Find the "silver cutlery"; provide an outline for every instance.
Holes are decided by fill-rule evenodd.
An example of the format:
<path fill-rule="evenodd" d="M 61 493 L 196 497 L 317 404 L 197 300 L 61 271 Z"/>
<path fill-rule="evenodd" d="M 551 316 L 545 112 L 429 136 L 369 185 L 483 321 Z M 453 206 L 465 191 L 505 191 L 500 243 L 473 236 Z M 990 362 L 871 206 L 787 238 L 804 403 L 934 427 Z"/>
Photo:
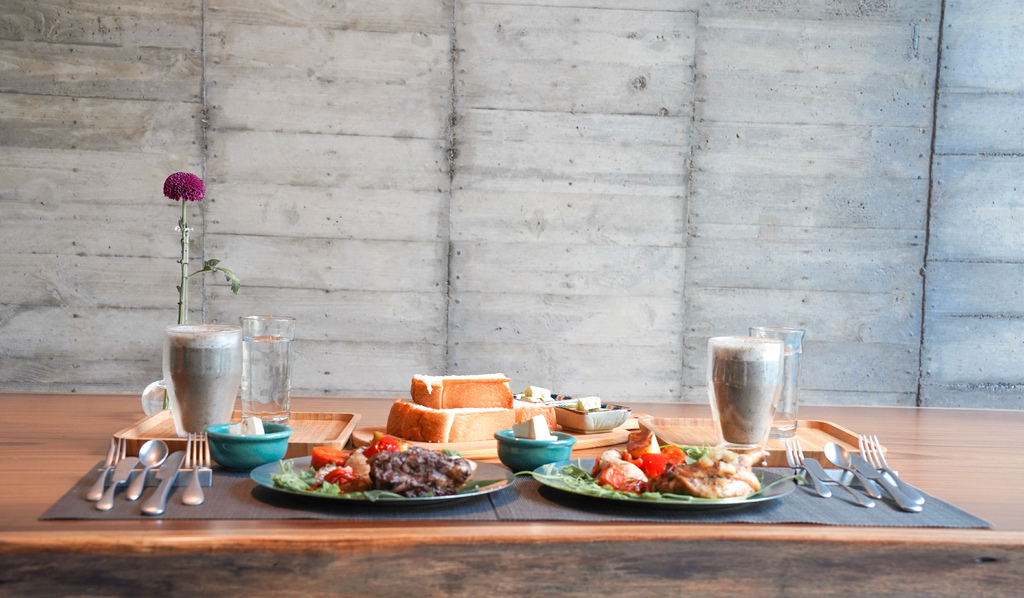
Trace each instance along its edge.
<path fill-rule="evenodd" d="M 185 455 L 185 451 L 177 451 L 169 455 L 155 476 L 160 482 L 153 494 L 144 502 L 141 508 L 142 513 L 148 515 L 161 515 L 165 512 L 167 498 L 175 482 L 182 465 Z"/>
<path fill-rule="evenodd" d="M 872 436 L 860 435 L 859 440 L 860 451 L 877 470 L 881 470 L 888 474 L 896 483 L 899 488 L 904 494 L 908 498 L 913 502 L 920 505 L 924 504 L 925 499 L 921 492 L 898 476 L 896 472 L 889 467 L 881 449 L 881 445 L 876 436 Z"/>
<path fill-rule="evenodd" d="M 114 495 L 118 486 L 127 481 L 139 460 L 136 456 L 128 456 L 119 461 L 114 471 L 110 485 L 96 504 L 96 509 L 102 511 L 110 510 L 113 506 Z"/>
<path fill-rule="evenodd" d="M 915 503 L 896 487 L 896 485 L 858 454 L 851 453 L 850 458 L 853 469 L 878 482 L 882 487 L 893 499 L 902 510 L 910 512 L 920 512 L 922 509 L 921 505 Z"/>
<path fill-rule="evenodd" d="M 209 468 L 210 462 L 208 443 L 205 433 L 197 434 L 189 433 L 187 448 L 184 467 L 192 470 L 189 482 L 183 496 L 183 503 L 192 506 L 201 504 L 206 500 L 200 483 L 199 472 L 200 468 Z"/>
<path fill-rule="evenodd" d="M 828 498 L 832 495 L 831 490 L 824 484 L 824 479 L 816 476 L 814 471 L 812 471 L 807 468 L 799 442 L 794 439 L 785 440 L 787 461 L 790 467 L 796 470 L 803 469 L 812 483 L 815 491 L 818 495 L 824 498 Z M 816 464 L 820 466 L 816 461 L 811 460 Z"/>
<path fill-rule="evenodd" d="M 881 491 L 876 483 L 859 472 L 852 468 L 849 457 L 849 452 L 844 448 L 833 442 L 829 442 L 824 447 L 825 457 L 833 464 L 840 468 L 853 474 L 859 482 L 865 493 L 872 498 L 877 499 L 883 498 Z"/>
<path fill-rule="evenodd" d="M 113 438 L 112 436 L 102 471 L 101 472 L 94 483 L 86 493 L 86 500 L 94 502 L 100 500 L 103 494 L 107 478 L 110 472 L 117 463 L 125 456 L 126 450 L 126 443 L 124 438 Z"/>
<path fill-rule="evenodd" d="M 143 469 L 133 478 L 125 494 L 125 498 L 130 501 L 136 500 L 141 496 L 149 471 L 152 467 L 156 467 L 163 463 L 168 454 L 168 446 L 162 440 L 156 439 L 148 441 L 142 445 L 139 451 L 139 462 L 143 465 Z"/>

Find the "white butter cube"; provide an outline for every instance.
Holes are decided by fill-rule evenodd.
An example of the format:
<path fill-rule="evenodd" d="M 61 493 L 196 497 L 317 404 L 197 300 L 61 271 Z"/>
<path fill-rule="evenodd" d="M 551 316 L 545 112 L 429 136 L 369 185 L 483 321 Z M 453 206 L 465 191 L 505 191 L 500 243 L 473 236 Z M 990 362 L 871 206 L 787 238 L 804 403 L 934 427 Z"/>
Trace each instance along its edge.
<path fill-rule="evenodd" d="M 259 417 L 252 416 L 244 418 L 242 422 L 242 435 L 261 435 L 265 433 L 262 421 Z"/>
<path fill-rule="evenodd" d="M 530 386 L 523 391 L 523 400 L 534 402 L 542 402 L 551 400 L 551 391 L 542 387 Z"/>
<path fill-rule="evenodd" d="M 542 440 L 550 440 L 554 439 L 548 428 L 546 418 L 542 415 L 537 415 L 530 419 L 513 425 L 513 433 L 514 437 L 519 438 Z"/>
<path fill-rule="evenodd" d="M 265 433 L 261 419 L 254 416 L 244 418 L 241 422 L 229 424 L 227 431 L 229 434 L 242 435 L 261 435 Z"/>
<path fill-rule="evenodd" d="M 577 410 L 581 407 L 585 410 L 590 410 L 601 409 L 602 405 L 601 397 L 592 396 L 579 398 L 577 400 Z"/>

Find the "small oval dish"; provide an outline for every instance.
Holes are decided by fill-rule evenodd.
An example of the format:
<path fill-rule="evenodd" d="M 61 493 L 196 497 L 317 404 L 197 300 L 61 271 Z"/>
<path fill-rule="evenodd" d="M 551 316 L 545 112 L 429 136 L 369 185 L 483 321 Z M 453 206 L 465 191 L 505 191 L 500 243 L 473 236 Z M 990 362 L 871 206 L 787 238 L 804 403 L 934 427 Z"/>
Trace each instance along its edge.
<path fill-rule="evenodd" d="M 605 432 L 621 426 L 627 421 L 631 413 L 631 409 L 625 406 L 613 405 L 603 405 L 600 410 L 583 411 L 568 407 L 556 406 L 555 410 L 556 422 L 564 429 L 576 433 L 582 433 L 587 434 Z"/>
<path fill-rule="evenodd" d="M 265 434 L 259 435 L 250 435 L 228 434 L 228 424 L 218 424 L 206 428 L 212 458 L 219 464 L 227 469 L 238 471 L 249 471 L 261 465 L 282 459 L 287 451 L 289 438 L 294 430 L 282 424 L 264 423 Z"/>
<path fill-rule="evenodd" d="M 555 438 L 551 440 L 539 440 L 515 437 L 511 429 L 496 432 L 494 436 L 497 441 L 498 459 L 513 472 L 532 471 L 544 464 L 570 459 L 572 448 L 576 442 L 576 438 L 570 434 L 562 432 L 550 432 Z"/>

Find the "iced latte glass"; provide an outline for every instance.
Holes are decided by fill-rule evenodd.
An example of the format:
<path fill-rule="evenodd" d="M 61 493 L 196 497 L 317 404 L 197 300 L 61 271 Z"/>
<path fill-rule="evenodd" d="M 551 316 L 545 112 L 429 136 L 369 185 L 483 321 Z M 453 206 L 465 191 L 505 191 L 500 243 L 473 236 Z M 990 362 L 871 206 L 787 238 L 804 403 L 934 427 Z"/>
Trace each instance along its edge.
<path fill-rule="evenodd" d="M 240 383 L 242 364 L 242 332 L 239 326 L 201 324 L 197 325 L 175 325 L 166 327 L 164 338 L 163 373 L 178 437 L 185 437 L 190 433 L 203 433 L 208 426 L 230 422 Z"/>
<path fill-rule="evenodd" d="M 710 402 L 720 444 L 733 451 L 744 452 L 764 447 L 767 440 L 776 406 L 782 391 L 784 343 L 778 339 L 746 337 L 716 337 L 709 339 L 707 380 Z"/>

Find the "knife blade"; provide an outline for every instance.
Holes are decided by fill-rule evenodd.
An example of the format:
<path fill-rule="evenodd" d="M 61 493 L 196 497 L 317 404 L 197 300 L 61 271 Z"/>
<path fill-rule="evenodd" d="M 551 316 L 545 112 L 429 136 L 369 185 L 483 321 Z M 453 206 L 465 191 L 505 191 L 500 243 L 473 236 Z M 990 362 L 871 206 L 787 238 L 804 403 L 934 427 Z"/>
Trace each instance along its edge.
<path fill-rule="evenodd" d="M 915 503 L 901 491 L 884 475 L 857 453 L 850 453 L 851 464 L 854 470 L 875 481 L 888 493 L 902 510 L 910 512 L 922 512 L 922 506 Z"/>
<path fill-rule="evenodd" d="M 177 451 L 168 456 L 164 463 L 157 472 L 156 477 L 160 482 L 153 494 L 143 504 L 141 508 L 142 513 L 148 515 L 160 515 L 164 513 L 168 495 L 177 477 L 185 456 L 185 451 Z"/>
<path fill-rule="evenodd" d="M 125 457 L 125 458 L 119 462 L 114 471 L 111 484 L 106 490 L 96 505 L 96 510 L 106 511 L 111 509 L 113 505 L 114 495 L 118 486 L 127 481 L 130 476 L 132 471 L 139 460 L 137 456 Z"/>
<path fill-rule="evenodd" d="M 832 494 L 830 489 L 825 485 L 825 481 L 828 477 L 823 468 L 815 459 L 811 459 L 805 458 L 802 465 L 804 469 L 810 477 L 816 493 L 823 498 L 829 498 Z"/>

